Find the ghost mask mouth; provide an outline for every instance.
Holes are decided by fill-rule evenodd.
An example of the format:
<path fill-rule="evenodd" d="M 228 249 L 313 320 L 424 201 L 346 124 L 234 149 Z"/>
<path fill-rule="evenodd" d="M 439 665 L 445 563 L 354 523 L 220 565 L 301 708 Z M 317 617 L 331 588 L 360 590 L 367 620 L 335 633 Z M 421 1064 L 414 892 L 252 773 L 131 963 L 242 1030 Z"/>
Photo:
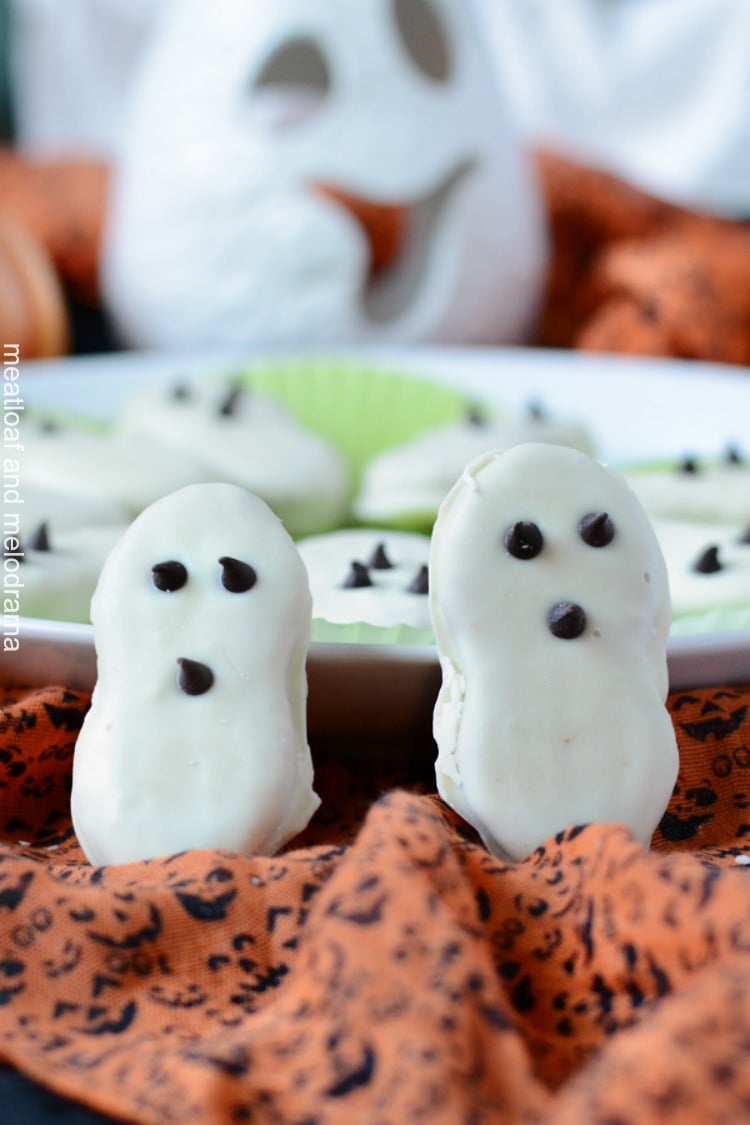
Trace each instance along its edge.
<path fill-rule="evenodd" d="M 370 268 L 360 296 L 362 312 L 373 325 L 387 323 L 406 313 L 423 289 L 438 242 L 444 238 L 445 219 L 455 197 L 476 166 L 476 161 L 464 161 L 433 190 L 416 201 L 402 204 L 384 203 L 355 195 L 329 183 L 315 182 L 313 190 L 345 209 L 359 224 L 363 230 L 370 250 Z"/>

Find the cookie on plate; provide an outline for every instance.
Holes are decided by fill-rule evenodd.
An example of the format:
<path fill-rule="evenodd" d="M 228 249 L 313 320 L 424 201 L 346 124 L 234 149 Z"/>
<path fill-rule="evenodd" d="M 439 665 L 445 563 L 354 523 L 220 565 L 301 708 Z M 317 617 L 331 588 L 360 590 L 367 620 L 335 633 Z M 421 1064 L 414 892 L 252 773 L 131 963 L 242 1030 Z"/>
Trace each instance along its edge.
<path fill-rule="evenodd" d="M 56 525 L 44 522 L 26 537 L 6 536 L 4 542 L 7 557 L 19 559 L 19 607 L 21 616 L 84 623 L 90 621 L 90 603 L 100 572 L 108 554 L 125 530 L 125 526 L 116 524 L 60 529 Z"/>
<path fill-rule="evenodd" d="M 329 530 L 342 522 L 348 510 L 350 485 L 348 469 L 341 455 L 328 440 L 298 424 L 288 411 L 273 398 L 229 378 L 210 376 L 188 379 L 177 378 L 170 384 L 160 383 L 132 398 L 125 408 L 117 431 L 131 441 L 144 438 L 200 462 L 209 478 L 239 484 L 262 498 L 280 517 L 291 535 L 298 536 Z"/>
<path fill-rule="evenodd" d="M 430 528 L 442 501 L 467 464 L 487 450 L 504 448 L 531 441 L 568 445 L 593 453 L 593 440 L 583 423 L 554 416 L 539 403 L 532 403 L 525 412 L 509 416 L 494 417 L 479 410 L 470 409 L 462 420 L 426 431 L 407 443 L 384 451 L 365 467 L 360 490 L 354 502 L 354 514 L 362 522 L 407 525 Z"/>
<path fill-rule="evenodd" d="M 672 466 L 649 469 L 636 467 L 627 473 L 627 480 L 651 516 L 679 520 L 744 524 L 750 522 L 750 462 L 736 446 L 730 446 L 721 459 L 687 455 Z"/>
<path fill-rule="evenodd" d="M 750 605 L 750 519 L 745 526 L 682 520 L 654 519 L 653 525 L 666 561 L 669 577 L 674 618 L 680 618 L 692 614 L 705 613 L 720 609 L 746 610 Z"/>
<path fill-rule="evenodd" d="M 297 545 L 308 572 L 313 600 L 313 616 L 341 624 L 364 622 L 377 626 L 405 625 L 430 630 L 428 599 L 428 562 L 430 541 L 426 535 L 383 529 L 344 529 L 300 540 Z"/>
<path fill-rule="evenodd" d="M 206 469 L 197 458 L 145 439 L 135 442 L 115 433 L 89 431 L 63 424 L 50 426 L 29 420 L 24 429 L 25 458 L 23 468 L 23 484 L 34 489 L 63 493 L 71 504 L 89 505 L 103 502 L 113 505 L 131 519 L 158 498 L 180 488 L 206 479 Z"/>

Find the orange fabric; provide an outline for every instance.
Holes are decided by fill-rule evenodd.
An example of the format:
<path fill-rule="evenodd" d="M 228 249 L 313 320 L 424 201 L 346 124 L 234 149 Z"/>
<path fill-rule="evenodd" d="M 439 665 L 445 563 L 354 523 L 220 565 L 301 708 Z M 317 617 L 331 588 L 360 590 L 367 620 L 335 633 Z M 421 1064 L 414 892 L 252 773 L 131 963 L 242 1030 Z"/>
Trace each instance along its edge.
<path fill-rule="evenodd" d="M 104 870 L 86 865 L 70 829 L 66 801 L 73 742 L 88 702 L 84 696 L 51 687 L 5 704 L 0 725 L 0 817 L 6 843 L 0 845 L 0 1057 L 52 1088 L 108 1113 L 141 1122 L 484 1122 L 704 1122 L 744 1120 L 750 1106 L 750 883 L 744 848 L 750 841 L 750 686 L 677 693 L 668 700 L 680 747 L 681 769 L 673 800 L 649 851 L 618 825 L 571 827 L 519 865 L 491 858 L 474 835 L 431 791 L 431 761 L 385 774 L 371 758 L 347 766 L 341 756 L 315 748 L 316 785 L 324 801 L 308 830 L 279 857 L 254 859 L 210 850 Z"/>
<path fill-rule="evenodd" d="M 604 172 L 574 162 L 552 151 L 536 153 L 536 164 L 549 218 L 552 259 L 537 343 L 555 347 L 703 360 L 750 365 L 750 222 L 726 222 L 671 206 Z"/>

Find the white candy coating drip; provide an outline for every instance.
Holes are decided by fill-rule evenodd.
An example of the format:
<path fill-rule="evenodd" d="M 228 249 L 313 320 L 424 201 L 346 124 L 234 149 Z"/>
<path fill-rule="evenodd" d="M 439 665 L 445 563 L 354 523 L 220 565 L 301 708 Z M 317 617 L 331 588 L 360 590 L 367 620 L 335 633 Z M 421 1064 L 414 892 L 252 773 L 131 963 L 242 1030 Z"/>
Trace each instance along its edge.
<path fill-rule="evenodd" d="M 190 486 L 153 504 L 131 526 L 106 560 L 92 604 L 98 662 L 98 678 L 91 705 L 75 748 L 72 809 L 75 830 L 88 859 L 95 864 L 124 863 L 193 848 L 226 848 L 253 854 L 271 854 L 305 827 L 320 802 L 312 788 L 312 763 L 306 739 L 306 656 L 311 620 L 311 600 L 305 569 L 289 535 L 264 503 L 241 488 L 223 483 Z M 202 694 L 188 695 L 178 687 L 179 660 L 195 661 L 209 669 L 214 683 Z M 252 565 L 258 581 L 244 592 L 232 592 L 223 586 L 221 557 Z M 158 590 L 151 577 L 154 564 L 177 561 L 187 569 L 187 582 L 173 591 Z"/>
<path fill-rule="evenodd" d="M 670 622 L 670 599 L 665 566 L 655 537 L 642 508 L 623 480 L 579 452 L 557 446 L 532 443 L 484 455 L 465 470 L 481 486 L 479 496 L 462 475 L 441 507 L 432 538 L 430 604 L 443 678 L 434 714 L 434 732 L 439 752 L 435 773 L 441 796 L 475 827 L 493 852 L 521 860 L 556 832 L 576 823 L 620 821 L 647 844 L 668 802 L 678 770 L 677 740 L 664 701 L 667 693 L 666 640 Z M 516 559 L 504 546 L 505 531 L 519 521 L 534 522 L 543 534 L 543 547 L 536 557 Z M 582 607 L 587 620 L 582 634 L 570 640 L 552 635 L 546 621 L 549 608 L 562 601 Z M 608 546 L 590 547 L 577 532 L 580 519 L 590 513 L 607 512 L 616 532 Z"/>

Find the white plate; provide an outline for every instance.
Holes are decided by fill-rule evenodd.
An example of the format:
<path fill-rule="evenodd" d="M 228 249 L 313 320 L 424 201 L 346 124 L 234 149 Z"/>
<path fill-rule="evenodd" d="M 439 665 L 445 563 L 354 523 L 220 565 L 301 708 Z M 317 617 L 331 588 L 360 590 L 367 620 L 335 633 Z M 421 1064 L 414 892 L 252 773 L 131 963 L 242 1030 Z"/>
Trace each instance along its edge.
<path fill-rule="evenodd" d="M 730 442 L 750 450 L 750 371 L 715 365 L 530 350 L 464 349 L 358 350 L 342 349 L 339 354 L 455 386 L 498 405 L 518 408 L 536 398 L 552 411 L 580 418 L 591 426 L 604 461 L 622 463 L 642 458 L 679 456 L 685 453 L 716 455 Z M 309 659 L 309 728 L 313 736 L 422 739 L 429 736 L 432 708 L 439 684 L 439 667 L 432 647 L 312 644 Z M 214 354 L 117 353 L 112 356 L 29 362 L 21 365 L 22 394 L 28 405 L 57 407 L 102 418 L 111 417 L 125 398 L 155 379 L 212 371 L 265 356 Z M 95 664 L 91 626 L 22 619 L 19 652 L 3 655 L 2 679 L 7 683 L 37 685 L 57 682 L 87 691 L 94 684 Z M 673 689 L 750 680 L 750 630 L 670 639 L 669 648 L 670 684 Z"/>

